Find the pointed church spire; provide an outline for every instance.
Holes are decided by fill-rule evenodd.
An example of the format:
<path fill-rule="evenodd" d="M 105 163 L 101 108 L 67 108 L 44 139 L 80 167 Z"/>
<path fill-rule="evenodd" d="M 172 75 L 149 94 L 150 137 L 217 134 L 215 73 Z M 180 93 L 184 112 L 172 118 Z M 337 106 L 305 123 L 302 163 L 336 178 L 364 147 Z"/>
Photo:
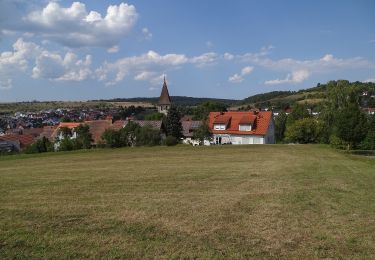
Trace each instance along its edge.
<path fill-rule="evenodd" d="M 167 115 L 169 109 L 171 105 L 171 100 L 170 98 L 168 89 L 165 77 L 165 74 L 164 76 L 164 80 L 162 89 L 161 94 L 159 100 L 158 109 L 159 113 L 163 113 L 163 114 Z"/>
<path fill-rule="evenodd" d="M 165 74 L 164 76 L 164 80 L 162 89 L 161 94 L 159 100 L 159 105 L 169 105 L 171 104 L 171 100 L 170 98 L 168 89 L 165 77 Z"/>

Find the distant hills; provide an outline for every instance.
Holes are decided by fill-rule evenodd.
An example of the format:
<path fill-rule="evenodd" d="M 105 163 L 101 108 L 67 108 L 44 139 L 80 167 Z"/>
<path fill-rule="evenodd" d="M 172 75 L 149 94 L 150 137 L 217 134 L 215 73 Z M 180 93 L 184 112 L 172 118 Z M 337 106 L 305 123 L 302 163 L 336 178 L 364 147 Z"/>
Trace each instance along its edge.
<path fill-rule="evenodd" d="M 292 105 L 296 103 L 306 103 L 312 106 L 319 105 L 325 98 L 327 85 L 318 83 L 317 86 L 311 88 L 294 91 L 275 91 L 253 95 L 241 100 L 231 99 L 203 98 L 180 96 L 172 96 L 171 98 L 174 104 L 181 106 L 195 106 L 208 101 L 223 103 L 231 107 L 238 108 L 250 106 L 259 108 L 268 107 L 284 108 Z M 98 102 L 142 102 L 154 104 L 157 104 L 159 97 L 146 98 L 139 97 L 135 98 L 119 98 L 107 100 L 92 100 Z M 357 81 L 349 83 L 361 91 L 371 91 L 375 92 L 375 83 L 369 82 L 359 82 Z"/>
<path fill-rule="evenodd" d="M 225 104 L 229 106 L 236 104 L 238 104 L 242 100 L 228 99 L 206 98 L 191 97 L 183 96 L 171 96 L 171 97 L 173 104 L 181 106 L 194 106 L 210 101 L 220 102 Z M 119 98 L 104 100 L 91 100 L 94 102 L 99 102 L 97 101 L 104 102 L 140 102 L 156 104 L 158 103 L 159 97 L 153 97 L 147 98 L 141 97 L 137 97 L 135 98 Z"/>
<path fill-rule="evenodd" d="M 297 91 L 275 91 L 253 95 L 241 100 L 231 99 L 205 98 L 181 96 L 171 96 L 173 104 L 180 106 L 196 106 L 207 101 L 224 103 L 232 109 L 248 109 L 249 107 L 264 108 L 278 108 L 282 109 L 292 106 L 296 103 L 307 103 L 312 107 L 319 106 L 322 101 L 326 98 L 326 92 L 327 84 L 317 84 L 317 86 L 310 88 Z M 44 109 L 61 108 L 106 107 L 131 106 L 129 105 L 149 107 L 157 104 L 159 97 L 138 97 L 134 98 L 123 98 L 107 99 L 84 101 L 33 101 L 6 103 L 0 103 L 0 114 L 18 111 L 38 111 Z M 354 87 L 358 89 L 358 92 L 369 91 L 369 97 L 365 98 L 362 106 L 371 107 L 375 107 L 375 98 L 370 98 L 371 95 L 375 95 L 375 83 L 369 82 L 356 82 L 349 83 Z"/>

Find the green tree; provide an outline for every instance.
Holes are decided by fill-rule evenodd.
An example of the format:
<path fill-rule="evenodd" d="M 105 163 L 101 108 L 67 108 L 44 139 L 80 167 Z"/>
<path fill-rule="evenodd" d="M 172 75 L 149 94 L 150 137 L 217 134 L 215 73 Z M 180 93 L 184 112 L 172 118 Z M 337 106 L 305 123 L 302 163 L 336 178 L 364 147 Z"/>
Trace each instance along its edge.
<path fill-rule="evenodd" d="M 337 127 L 337 122 L 338 112 L 341 111 L 349 106 L 359 106 L 358 101 L 358 89 L 354 87 L 346 80 L 340 80 L 338 81 L 331 81 L 327 83 L 326 90 L 326 100 L 323 104 L 319 118 L 323 123 L 326 127 L 322 129 L 321 137 L 322 141 L 326 143 L 330 142 L 332 134 L 340 139 L 336 132 Z"/>
<path fill-rule="evenodd" d="M 284 138 L 285 134 L 287 120 L 287 116 L 286 113 L 282 112 L 278 114 L 278 115 L 275 119 L 275 134 L 276 140 L 277 142 L 281 142 Z"/>
<path fill-rule="evenodd" d="M 181 118 L 175 106 L 173 106 L 169 109 L 168 114 L 165 120 L 165 125 L 167 136 L 174 136 L 178 141 L 182 136 L 182 125 L 180 121 Z"/>
<path fill-rule="evenodd" d="M 123 146 L 128 146 L 133 147 L 131 146 L 136 146 L 137 142 L 137 136 L 140 130 L 141 126 L 138 124 L 132 121 L 129 121 L 124 128 L 120 129 L 120 144 Z"/>
<path fill-rule="evenodd" d="M 147 114 L 144 116 L 144 120 L 162 120 L 164 116 L 164 114 L 156 112 L 154 113 Z"/>
<path fill-rule="evenodd" d="M 292 125 L 295 121 L 302 119 L 311 117 L 307 109 L 307 105 L 297 103 L 293 106 L 292 111 L 288 116 L 287 118 L 286 125 L 288 126 Z"/>
<path fill-rule="evenodd" d="M 335 122 L 335 130 L 337 137 L 349 143 L 347 149 L 351 149 L 356 147 L 365 137 L 367 133 L 367 120 L 366 116 L 356 104 L 352 102 L 352 104 L 338 111 Z"/>
<path fill-rule="evenodd" d="M 136 133 L 136 145 L 139 146 L 151 146 L 160 145 L 161 139 L 160 133 L 159 131 L 152 128 L 152 126 L 147 125 L 145 126 L 140 128 Z"/>
<path fill-rule="evenodd" d="M 375 114 L 373 115 L 368 117 L 368 131 L 365 138 L 362 143 L 361 148 L 367 150 L 375 150 Z"/>
<path fill-rule="evenodd" d="M 205 121 L 204 123 L 200 125 L 198 129 L 196 129 L 193 133 L 193 138 L 200 141 L 201 145 L 204 141 L 205 140 L 210 139 L 212 137 L 212 133 L 211 133 L 208 125 Z"/>
<path fill-rule="evenodd" d="M 104 140 L 106 148 L 107 147 L 113 148 L 117 147 L 121 147 L 122 145 L 120 141 L 120 135 L 119 131 L 117 131 L 113 129 L 106 129 L 103 134 L 102 137 L 103 141 Z"/>
<path fill-rule="evenodd" d="M 90 149 L 91 147 L 92 138 L 92 134 L 90 133 L 90 129 L 88 125 L 82 124 L 81 124 L 74 129 L 74 130 L 77 136 L 76 137 L 74 141 L 75 143 L 75 148 L 78 149 Z"/>
<path fill-rule="evenodd" d="M 212 112 L 223 112 L 227 111 L 227 105 L 223 103 L 219 102 L 212 101 L 208 101 L 204 103 L 203 103 L 196 107 L 193 111 L 193 119 L 196 120 L 203 120 L 207 119 L 209 113 Z"/>
<path fill-rule="evenodd" d="M 319 142 L 319 135 L 321 127 L 320 127 L 318 122 L 316 119 L 312 118 L 304 118 L 296 121 L 291 125 L 288 127 L 285 133 L 285 137 L 286 141 L 290 142 L 303 143 L 315 143 Z"/>
<path fill-rule="evenodd" d="M 74 143 L 72 139 L 68 138 L 66 138 L 62 139 L 59 143 L 59 145 L 58 150 L 61 151 L 70 151 L 74 150 Z"/>

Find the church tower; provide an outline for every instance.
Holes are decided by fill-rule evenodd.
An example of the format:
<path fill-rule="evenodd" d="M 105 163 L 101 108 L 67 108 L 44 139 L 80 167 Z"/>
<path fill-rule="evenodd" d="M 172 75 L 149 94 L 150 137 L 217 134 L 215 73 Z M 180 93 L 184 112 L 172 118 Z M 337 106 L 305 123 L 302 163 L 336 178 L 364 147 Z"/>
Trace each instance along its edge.
<path fill-rule="evenodd" d="M 168 89 L 165 78 L 164 76 L 164 81 L 161 93 L 159 100 L 158 107 L 158 112 L 167 115 L 168 111 L 170 108 L 171 104 L 171 100 L 169 94 Z"/>

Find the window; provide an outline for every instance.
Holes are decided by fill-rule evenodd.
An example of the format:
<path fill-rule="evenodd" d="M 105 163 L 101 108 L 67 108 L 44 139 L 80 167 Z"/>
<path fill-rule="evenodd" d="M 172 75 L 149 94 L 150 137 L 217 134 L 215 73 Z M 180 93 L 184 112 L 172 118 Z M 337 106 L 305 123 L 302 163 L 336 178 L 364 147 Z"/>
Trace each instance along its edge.
<path fill-rule="evenodd" d="M 225 125 L 223 124 L 215 124 L 214 126 L 214 130 L 225 130 Z"/>
<path fill-rule="evenodd" d="M 245 124 L 247 125 L 240 124 L 239 127 L 239 131 L 251 131 L 251 125 L 249 124 Z"/>

